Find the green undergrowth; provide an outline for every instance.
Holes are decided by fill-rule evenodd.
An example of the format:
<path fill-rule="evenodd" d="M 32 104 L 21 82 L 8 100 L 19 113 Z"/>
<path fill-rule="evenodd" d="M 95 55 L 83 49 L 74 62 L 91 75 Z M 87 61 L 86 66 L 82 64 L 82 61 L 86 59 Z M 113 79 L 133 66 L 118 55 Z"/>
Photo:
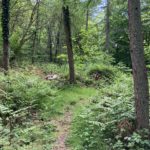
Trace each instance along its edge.
<path fill-rule="evenodd" d="M 46 67 L 42 64 L 40 67 L 36 66 L 29 66 L 10 70 L 9 74 L 6 76 L 0 73 L 0 135 L 1 133 L 0 147 L 5 150 L 10 150 L 17 149 L 22 150 L 27 149 L 32 150 L 50 149 L 54 138 L 55 129 L 50 122 L 53 118 L 63 114 L 67 110 L 71 109 L 74 113 L 78 112 L 81 107 L 89 102 L 89 98 L 97 94 L 97 90 L 92 86 L 88 87 L 82 83 L 78 82 L 74 85 L 69 85 L 67 78 L 65 78 L 65 72 L 63 67 L 59 68 L 59 66 L 54 65 L 50 65 Z M 45 76 L 50 73 L 57 74 L 61 77 L 57 80 L 50 81 L 45 79 Z"/>
<path fill-rule="evenodd" d="M 94 95 L 95 95 L 97 90 L 93 88 L 81 87 L 77 85 L 67 85 L 65 88 L 61 89 L 58 91 L 57 92 L 53 100 L 54 101 L 49 101 L 49 103 L 47 103 L 47 106 L 49 110 L 48 114 L 49 112 L 52 116 L 53 115 L 63 114 L 66 109 L 69 109 L 70 106 L 73 106 L 77 104 L 78 102 L 83 101 L 84 101 L 90 97 Z"/>
<path fill-rule="evenodd" d="M 22 125 L 19 125 L 15 126 L 11 132 L 10 134 L 10 131 L 9 126 L 3 128 L 3 132 L 1 132 L 0 146 L 2 150 L 36 150 L 47 149 L 51 149 L 52 143 L 54 140 L 54 134 L 55 128 L 48 122 L 44 122 L 36 120 L 30 120 L 30 122 L 28 118 L 28 120 L 24 121 Z M 1 128 L 2 130 L 2 127 Z"/>
<path fill-rule="evenodd" d="M 0 76 L 0 132 L 1 136 L 0 141 L 0 147 L 5 150 L 12 150 L 17 149 L 22 150 L 26 149 L 33 150 L 49 149 L 53 140 L 53 133 L 54 127 L 47 121 L 42 118 L 41 112 L 47 111 L 47 102 L 52 101 L 57 91 L 57 87 L 52 84 L 48 82 L 41 76 L 43 74 L 38 74 L 39 70 L 29 68 L 27 69 L 14 69 L 9 72 L 9 75 L 5 76 L 1 73 Z"/>
<path fill-rule="evenodd" d="M 49 102 L 55 94 L 57 90 L 57 88 L 55 87 L 50 83 L 38 76 L 22 70 L 18 71 L 13 70 L 9 73 L 12 75 L 5 76 L 1 74 L 0 79 L 0 93 L 1 103 L 5 105 L 11 109 L 15 111 L 21 108 L 28 106 L 33 106 L 38 109 L 45 109 L 45 102 L 46 104 L 48 100 Z"/>
<path fill-rule="evenodd" d="M 132 150 L 148 150 L 150 147 L 150 143 L 148 139 L 148 132 L 144 131 L 145 135 L 142 139 L 140 131 L 135 131 L 135 124 L 134 103 L 132 81 L 131 75 L 119 72 L 118 73 L 115 78 L 113 83 L 104 87 L 100 89 L 98 95 L 92 98 L 91 103 L 81 109 L 75 116 L 74 120 L 72 124 L 72 131 L 68 140 L 68 142 L 72 150 L 111 150 L 109 149 L 118 150 L 123 150 L 127 149 Z"/>

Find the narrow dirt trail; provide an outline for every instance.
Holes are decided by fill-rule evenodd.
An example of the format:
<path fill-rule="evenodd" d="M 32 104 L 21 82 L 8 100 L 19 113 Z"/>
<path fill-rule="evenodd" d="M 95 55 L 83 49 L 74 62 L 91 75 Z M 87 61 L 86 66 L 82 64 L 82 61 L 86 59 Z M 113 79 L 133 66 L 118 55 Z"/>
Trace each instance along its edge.
<path fill-rule="evenodd" d="M 83 97 L 81 94 L 81 97 L 77 97 L 78 99 L 79 100 L 74 100 L 75 102 L 75 104 L 71 105 L 66 105 L 65 110 L 65 111 L 62 116 L 57 116 L 59 117 L 54 118 L 51 120 L 51 124 L 55 127 L 56 127 L 55 136 L 56 137 L 55 140 L 52 145 L 52 150 L 71 150 L 71 146 L 70 148 L 66 143 L 71 130 L 71 125 L 74 118 L 78 110 L 82 109 L 82 107 L 84 107 L 88 104 L 90 103 L 90 99 L 92 95 L 91 95 L 87 97 Z M 97 91 L 96 90 L 95 94 L 91 93 L 94 95 L 96 95 Z"/>
<path fill-rule="evenodd" d="M 69 110 L 65 112 L 62 118 L 59 118 L 55 120 L 52 120 L 51 122 L 55 127 L 56 125 L 56 132 L 57 132 L 56 136 L 56 140 L 53 145 L 52 150 L 69 150 L 69 149 L 66 144 L 66 142 L 69 132 L 72 120 L 72 112 L 73 111 Z"/>

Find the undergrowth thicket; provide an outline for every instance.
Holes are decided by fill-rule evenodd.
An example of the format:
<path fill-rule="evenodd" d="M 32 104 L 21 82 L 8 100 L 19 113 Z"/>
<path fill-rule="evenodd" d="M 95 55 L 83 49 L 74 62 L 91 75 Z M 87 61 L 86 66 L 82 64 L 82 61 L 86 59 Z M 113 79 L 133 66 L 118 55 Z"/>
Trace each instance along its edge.
<path fill-rule="evenodd" d="M 73 112 L 74 119 L 72 125 L 72 131 L 68 140 L 73 150 L 108 150 L 112 149 L 117 150 L 146 150 L 150 149 L 150 143 L 147 139 L 148 135 L 146 130 L 143 138 L 140 131 L 135 131 L 135 124 L 134 103 L 132 81 L 131 75 L 127 68 L 121 67 L 117 68 L 110 65 L 98 64 L 91 63 L 88 65 L 80 63 L 82 64 L 76 66 L 76 74 L 77 84 L 71 86 L 68 81 L 68 67 L 65 65 L 60 66 L 53 64 L 50 65 L 44 64 L 33 66 L 28 66 L 11 70 L 8 76 L 4 76 L 1 72 L 0 77 L 0 135 L 1 133 L 0 147 L 4 149 L 34 149 L 38 150 L 51 148 L 54 138 L 55 127 L 53 127 L 50 121 L 54 116 L 62 115 L 66 110 L 74 107 Z M 46 80 L 46 75 L 57 74 L 59 79 L 53 80 Z M 80 101 L 85 101 L 85 107 L 79 105 Z M 90 99 L 90 105 L 89 102 L 89 97 Z"/>
<path fill-rule="evenodd" d="M 34 148 L 38 142 L 39 149 L 43 149 L 45 147 L 50 148 L 53 141 L 53 134 L 55 131 L 54 127 L 51 125 L 50 120 L 55 116 L 63 114 L 65 110 L 82 100 L 87 99 L 96 93 L 96 90 L 91 86 L 94 85 L 95 79 L 87 75 L 87 72 L 82 71 L 82 78 L 87 77 L 87 80 L 91 80 L 91 83 L 87 83 L 92 87 L 87 88 L 85 84 L 86 80 L 77 80 L 77 85 L 69 85 L 68 78 L 67 69 L 66 65 L 60 66 L 53 64 L 50 65 L 44 64 L 40 65 L 34 66 L 25 66 L 11 70 L 7 76 L 0 74 L 0 132 L 1 134 L 0 147 L 4 149 L 26 149 Z M 46 80 L 45 76 L 53 74 L 59 75 L 57 80 Z"/>
<path fill-rule="evenodd" d="M 111 150 L 109 149 L 118 150 L 127 150 L 125 149 L 134 150 L 146 150 L 150 149 L 150 142 L 148 139 L 148 132 L 144 131 L 145 134 L 144 137 L 140 134 L 140 131 L 135 131 L 135 124 L 134 103 L 132 81 L 132 77 L 128 74 L 118 72 L 116 75 L 112 84 L 103 86 L 103 88 L 99 90 L 98 96 L 92 98 L 90 105 L 86 107 L 81 111 L 77 114 L 72 125 L 72 132 L 69 139 L 69 143 L 73 148 L 73 150 Z"/>

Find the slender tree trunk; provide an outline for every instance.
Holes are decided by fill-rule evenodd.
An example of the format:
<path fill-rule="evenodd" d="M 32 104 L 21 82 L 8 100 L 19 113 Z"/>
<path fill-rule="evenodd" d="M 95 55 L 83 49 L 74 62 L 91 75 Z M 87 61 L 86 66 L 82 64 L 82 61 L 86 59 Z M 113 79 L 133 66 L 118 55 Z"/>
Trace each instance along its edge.
<path fill-rule="evenodd" d="M 8 71 L 9 67 L 9 12 L 10 4 L 10 0 L 2 0 L 2 25 L 3 41 L 3 67 L 5 71 Z"/>
<path fill-rule="evenodd" d="M 32 54 L 32 64 L 34 64 L 35 60 L 35 52 L 36 44 L 36 40 L 37 32 L 35 30 L 34 33 L 33 43 Z"/>
<path fill-rule="evenodd" d="M 82 38 L 79 32 L 76 36 L 76 43 L 78 46 L 79 51 L 80 55 L 83 55 L 84 54 L 84 50 L 83 50 L 81 42 Z"/>
<path fill-rule="evenodd" d="M 106 32 L 105 30 L 106 34 L 106 38 L 105 45 L 105 49 L 109 51 L 110 45 L 110 0 L 107 0 L 106 14 L 106 30 L 105 28 Z"/>
<path fill-rule="evenodd" d="M 86 16 L 86 31 L 88 31 L 88 27 L 89 19 L 89 7 L 87 5 Z"/>
<path fill-rule="evenodd" d="M 36 12 L 36 19 L 35 28 L 33 42 L 32 56 L 32 64 L 34 64 L 35 60 L 35 54 L 37 46 L 37 38 L 39 23 L 39 12 L 40 0 L 36 0 L 37 9 Z"/>
<path fill-rule="evenodd" d="M 57 57 L 59 49 L 60 43 L 60 32 L 59 30 L 56 36 L 56 40 L 55 51 L 55 62 L 57 62 Z"/>
<path fill-rule="evenodd" d="M 132 62 L 133 72 L 134 85 L 135 99 L 136 118 L 137 120 L 137 129 L 149 128 L 149 93 L 148 80 L 147 76 L 146 67 L 144 59 L 144 51 L 142 34 L 141 16 L 140 4 L 140 0 L 128 0 L 128 5 L 129 21 L 129 25 L 130 41 L 131 51 L 130 49 Z"/>
<path fill-rule="evenodd" d="M 62 54 L 61 53 L 61 38 L 62 26 L 63 28 L 62 23 L 63 23 L 62 16 L 64 14 L 61 14 L 59 21 L 58 28 L 57 26 L 58 29 L 55 40 L 55 55 L 54 53 L 55 57 L 54 62 L 57 63 L 55 62 L 59 63 L 57 59 L 58 53 Z"/>
<path fill-rule="evenodd" d="M 73 51 L 72 46 L 71 31 L 70 18 L 69 7 L 67 6 L 68 7 L 63 7 L 63 12 L 64 24 L 64 28 L 66 36 L 66 42 L 68 55 L 69 71 L 70 79 L 70 83 L 75 83 L 75 75 L 74 64 Z"/>
<path fill-rule="evenodd" d="M 14 55 L 12 59 L 11 57 L 12 61 L 14 61 L 15 62 L 17 58 L 17 56 L 18 56 L 21 49 L 24 45 L 33 35 L 33 34 L 29 36 L 28 35 L 29 32 L 32 25 L 33 25 L 34 21 L 34 17 L 36 13 L 38 5 L 38 3 L 36 3 L 33 8 L 31 13 L 29 21 L 27 26 L 24 30 L 22 36 L 21 38 L 20 36 L 19 43 L 16 49 L 14 49 L 15 57 Z"/>
<path fill-rule="evenodd" d="M 47 30 L 48 32 L 48 42 L 49 56 L 49 61 L 52 62 L 53 62 L 53 58 L 52 47 L 52 37 L 51 26 L 49 25 Z"/>

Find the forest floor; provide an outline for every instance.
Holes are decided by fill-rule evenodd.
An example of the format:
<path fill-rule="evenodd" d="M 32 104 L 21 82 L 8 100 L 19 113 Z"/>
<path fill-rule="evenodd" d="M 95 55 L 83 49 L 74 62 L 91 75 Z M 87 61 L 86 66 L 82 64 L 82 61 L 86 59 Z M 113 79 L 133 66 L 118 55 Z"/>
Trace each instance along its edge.
<path fill-rule="evenodd" d="M 21 149 L 20 150 L 28 149 L 26 150 L 41 150 L 46 148 L 47 149 L 56 150 L 71 150 L 71 148 L 67 143 L 68 140 L 71 133 L 71 131 L 72 123 L 75 117 L 84 107 L 90 103 L 91 99 L 91 97 L 96 95 L 97 93 L 97 89 L 93 88 L 86 87 L 82 87 L 74 85 L 74 86 L 64 88 L 63 90 L 59 91 L 57 96 L 55 98 L 55 102 L 54 107 L 56 110 L 50 115 L 50 119 L 47 115 L 47 119 L 42 121 L 38 119 L 38 113 L 36 119 L 32 121 L 32 125 L 29 128 L 29 134 L 34 137 L 38 139 L 28 145 L 22 147 L 18 147 Z M 5 150 L 11 150 L 15 147 L 11 146 L 7 146 L 6 145 Z M 49 115 L 49 110 L 48 108 L 47 112 L 44 112 L 45 114 L 48 113 Z M 46 137 L 46 141 L 44 143 L 44 141 Z"/>
<path fill-rule="evenodd" d="M 35 99 L 39 102 L 39 105 L 43 104 L 45 109 L 42 109 L 36 112 L 36 111 L 31 114 L 32 118 L 26 118 L 22 124 L 24 125 L 14 124 L 14 128 L 12 132 L 13 138 L 11 138 L 12 142 L 11 145 L 9 142 L 10 137 L 9 135 L 10 133 L 9 124 L 6 128 L 5 126 L 3 132 L 3 137 L 0 141 L 0 146 L 2 146 L 4 150 L 11 150 L 15 149 L 24 150 L 40 150 L 44 149 L 45 150 L 49 149 L 56 150 L 70 150 L 71 148 L 69 147 L 68 140 L 71 133 L 72 121 L 73 123 L 74 119 L 85 106 L 89 104 L 93 96 L 97 95 L 98 91 L 95 87 L 88 87 L 84 85 L 80 84 L 73 85 L 65 84 L 62 82 L 49 81 L 45 80 L 43 72 L 39 69 L 38 71 L 31 67 L 31 71 L 17 71 L 13 70 L 13 72 L 9 79 L 9 83 L 13 81 L 14 84 L 9 85 L 9 88 L 13 89 L 14 92 L 20 92 L 20 98 L 23 102 L 25 96 L 26 99 L 31 101 Z M 4 81 L 8 79 L 1 74 L 0 75 L 0 79 L 6 84 Z M 33 85 L 29 89 L 29 84 Z M 4 91 L 6 91 L 9 89 L 5 88 Z M 8 136 L 6 133 L 4 132 L 8 132 Z"/>
<path fill-rule="evenodd" d="M 68 137 L 71 124 L 72 120 L 72 112 L 68 110 L 69 111 L 66 111 L 63 117 L 53 120 L 51 122 L 56 128 L 57 133 L 56 138 L 56 140 L 53 146 L 52 146 L 53 148 L 51 149 L 56 150 L 69 150 L 69 149 L 66 144 L 66 141 Z"/>
<path fill-rule="evenodd" d="M 78 100 L 77 99 L 78 103 L 77 103 L 73 106 L 67 107 L 63 115 L 55 118 L 51 121 L 52 125 L 56 127 L 55 140 L 55 141 L 52 147 L 53 147 L 52 150 L 70 150 L 69 146 L 67 144 L 67 140 L 69 136 L 71 128 L 71 124 L 73 120 L 74 116 L 79 110 L 82 107 L 89 103 L 88 97 L 87 99 L 84 99 L 80 98 L 80 101 Z"/>
<path fill-rule="evenodd" d="M 76 100 L 78 102 L 74 104 L 76 105 L 71 105 L 66 107 L 64 112 L 63 115 L 59 116 L 55 118 L 51 121 L 52 125 L 56 127 L 55 140 L 52 147 L 52 150 L 69 150 L 71 149 L 67 143 L 67 141 L 69 137 L 71 129 L 71 125 L 75 115 L 80 111 L 80 109 L 88 104 L 89 104 L 90 100 L 90 97 L 84 98 L 86 99 L 82 98 L 83 97 L 86 95 L 79 95 L 81 96 L 80 98 Z M 96 94 L 96 90 L 91 88 L 91 91 L 93 91 L 93 97 Z M 80 90 L 82 91 L 83 89 L 81 88 Z M 87 89 L 89 90 L 88 87 Z M 75 92 L 74 94 L 76 94 Z"/>

